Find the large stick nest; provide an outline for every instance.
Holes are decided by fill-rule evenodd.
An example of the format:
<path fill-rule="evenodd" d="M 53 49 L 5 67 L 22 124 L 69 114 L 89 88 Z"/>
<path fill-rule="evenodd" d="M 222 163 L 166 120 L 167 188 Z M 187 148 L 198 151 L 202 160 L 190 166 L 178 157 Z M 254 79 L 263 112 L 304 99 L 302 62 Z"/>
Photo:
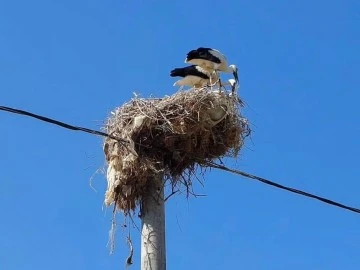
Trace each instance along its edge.
<path fill-rule="evenodd" d="M 105 196 L 105 202 L 107 206 L 113 203 L 126 213 L 136 208 L 147 191 L 147 187 L 154 175 L 161 173 L 165 174 L 165 179 L 169 179 L 173 187 L 181 185 L 188 185 L 188 181 L 183 181 L 184 177 L 193 176 L 197 166 L 205 167 L 209 161 L 226 156 L 236 157 L 250 131 L 246 119 L 241 116 L 239 109 L 242 103 L 236 95 L 229 95 L 227 91 L 219 92 L 204 88 L 202 89 L 192 89 L 159 99 L 150 98 L 146 99 L 136 97 L 113 111 L 105 126 L 106 131 L 112 135 L 129 141 L 128 146 L 110 138 L 106 138 L 104 145 L 104 151 L 108 165 L 107 172 L 108 187 Z"/>

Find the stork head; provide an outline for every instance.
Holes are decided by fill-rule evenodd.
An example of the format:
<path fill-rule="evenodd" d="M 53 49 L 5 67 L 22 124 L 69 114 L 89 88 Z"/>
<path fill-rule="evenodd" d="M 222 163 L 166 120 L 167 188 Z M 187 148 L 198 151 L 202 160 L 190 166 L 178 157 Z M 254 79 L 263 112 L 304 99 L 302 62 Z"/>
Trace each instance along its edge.
<path fill-rule="evenodd" d="M 232 94 L 234 94 L 236 89 L 237 81 L 234 79 L 229 79 L 228 81 L 229 85 L 230 83 L 231 89 Z"/>
<path fill-rule="evenodd" d="M 231 87 L 234 87 L 236 84 L 236 80 L 234 79 L 229 79 L 228 81 Z"/>
<path fill-rule="evenodd" d="M 229 66 L 228 69 L 229 72 L 233 73 L 234 77 L 237 83 L 238 81 L 238 70 L 237 66 L 232 64 L 232 65 Z"/>

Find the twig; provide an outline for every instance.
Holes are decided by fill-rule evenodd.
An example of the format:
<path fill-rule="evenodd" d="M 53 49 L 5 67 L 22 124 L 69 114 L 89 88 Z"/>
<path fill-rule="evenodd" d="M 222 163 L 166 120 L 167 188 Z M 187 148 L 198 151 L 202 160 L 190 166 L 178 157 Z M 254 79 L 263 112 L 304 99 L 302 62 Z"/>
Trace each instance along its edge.
<path fill-rule="evenodd" d="M 133 259 L 133 252 L 134 252 L 131 238 L 130 237 L 130 233 L 128 237 L 127 235 L 127 242 L 129 246 L 130 252 L 130 253 L 126 260 L 126 266 L 129 266 L 133 264 L 132 257 Z"/>

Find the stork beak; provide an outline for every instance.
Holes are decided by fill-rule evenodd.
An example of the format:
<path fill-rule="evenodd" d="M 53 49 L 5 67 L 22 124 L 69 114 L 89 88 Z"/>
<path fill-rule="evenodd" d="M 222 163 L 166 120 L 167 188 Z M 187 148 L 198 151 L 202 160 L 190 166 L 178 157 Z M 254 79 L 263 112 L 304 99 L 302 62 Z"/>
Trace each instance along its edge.
<path fill-rule="evenodd" d="M 233 75 L 236 81 L 236 83 L 237 85 L 239 80 L 238 77 L 238 71 L 237 70 L 233 72 Z"/>
<path fill-rule="evenodd" d="M 234 94 L 236 89 L 236 87 L 237 86 L 233 85 L 231 90 L 232 92 L 232 94 Z"/>

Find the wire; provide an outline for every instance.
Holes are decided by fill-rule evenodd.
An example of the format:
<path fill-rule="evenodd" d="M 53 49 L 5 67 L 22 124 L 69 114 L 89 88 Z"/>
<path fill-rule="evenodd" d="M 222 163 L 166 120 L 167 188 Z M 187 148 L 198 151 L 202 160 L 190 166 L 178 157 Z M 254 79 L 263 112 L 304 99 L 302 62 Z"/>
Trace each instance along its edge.
<path fill-rule="evenodd" d="M 304 196 L 308 197 L 324 202 L 324 203 L 339 207 L 353 212 L 360 213 L 360 209 L 348 206 L 316 195 L 306 192 L 293 188 L 285 186 L 257 176 L 248 173 L 233 169 L 227 167 L 213 162 L 209 162 L 206 164 L 210 167 L 226 171 L 249 178 L 259 181 L 265 184 L 269 185 L 294 193 Z"/>
<path fill-rule="evenodd" d="M 70 125 L 47 117 L 42 116 L 22 110 L 12 108 L 4 106 L 0 106 L 0 110 L 1 110 L 17 114 L 28 116 L 46 122 L 63 127 L 64 128 L 76 131 L 80 131 L 92 134 L 99 135 L 104 137 L 108 137 L 123 143 L 129 143 L 128 141 L 111 135 L 103 132 L 90 129 L 77 126 Z"/>
<path fill-rule="evenodd" d="M 223 165 L 218 164 L 214 162 L 207 162 L 206 165 L 213 168 L 218 169 L 229 172 L 262 182 L 263 183 L 268 185 L 307 197 L 315 199 L 325 203 L 331 205 L 344 209 L 357 213 L 360 213 L 360 209 L 348 206 L 316 195 L 293 188 L 285 186 L 257 176 L 244 172 L 234 169 L 229 168 Z M 84 132 L 110 138 L 119 141 L 133 153 L 137 156 L 137 153 L 127 147 L 128 141 L 111 135 L 106 133 L 86 128 L 71 125 L 46 117 L 42 116 L 22 110 L 12 108 L 3 106 L 0 106 L 0 110 L 22 115 L 28 116 L 46 122 L 60 126 L 67 129 Z"/>

